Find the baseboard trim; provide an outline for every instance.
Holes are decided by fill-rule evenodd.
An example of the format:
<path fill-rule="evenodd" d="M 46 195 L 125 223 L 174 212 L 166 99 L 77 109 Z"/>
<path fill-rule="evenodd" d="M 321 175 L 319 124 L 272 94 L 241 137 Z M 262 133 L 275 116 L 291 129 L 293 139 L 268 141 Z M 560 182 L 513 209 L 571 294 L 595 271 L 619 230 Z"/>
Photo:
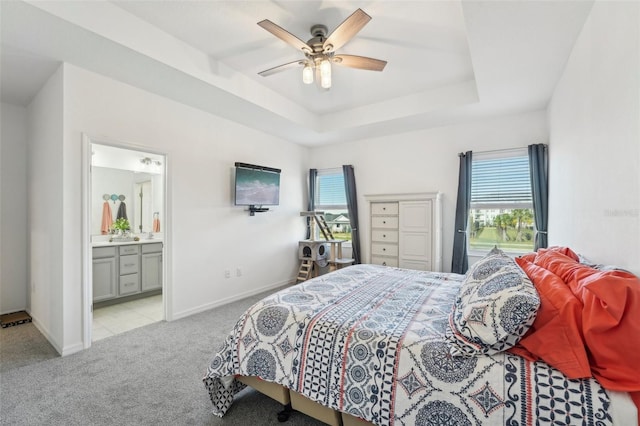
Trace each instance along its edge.
<path fill-rule="evenodd" d="M 60 355 L 62 356 L 63 350 L 55 340 L 47 329 L 40 322 L 37 317 L 35 317 L 30 311 L 29 314 L 32 318 L 32 322 L 34 325 L 47 340 Z"/>
<path fill-rule="evenodd" d="M 82 342 L 76 343 L 75 344 L 62 347 L 58 344 L 52 336 L 48 329 L 47 329 L 39 322 L 37 318 L 33 316 L 31 312 L 27 311 L 33 320 L 31 321 L 38 330 L 53 347 L 60 356 L 65 356 L 73 354 L 84 350 L 84 346 Z"/>
<path fill-rule="evenodd" d="M 275 283 L 265 286 L 230 297 L 196 307 L 176 313 L 174 312 L 172 320 L 176 320 L 196 314 L 240 300 L 271 290 L 277 289 L 286 285 L 292 285 L 295 283 L 295 279 L 291 279 Z"/>
<path fill-rule="evenodd" d="M 84 344 L 81 342 L 75 344 L 67 346 L 64 347 L 61 355 L 64 357 L 65 356 L 73 354 L 81 351 L 84 350 Z"/>

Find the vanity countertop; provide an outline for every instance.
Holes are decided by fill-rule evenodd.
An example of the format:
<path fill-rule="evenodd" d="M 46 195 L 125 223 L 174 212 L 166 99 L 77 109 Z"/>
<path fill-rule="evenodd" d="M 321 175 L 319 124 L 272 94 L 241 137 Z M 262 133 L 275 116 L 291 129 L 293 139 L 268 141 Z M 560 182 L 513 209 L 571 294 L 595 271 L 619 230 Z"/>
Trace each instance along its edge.
<path fill-rule="evenodd" d="M 107 240 L 100 241 L 96 241 L 92 242 L 92 247 L 120 246 L 123 245 L 142 244 L 157 243 L 161 243 L 164 241 L 160 238 L 153 238 L 151 239 L 141 239 L 137 241 L 116 241 L 110 242 Z"/>

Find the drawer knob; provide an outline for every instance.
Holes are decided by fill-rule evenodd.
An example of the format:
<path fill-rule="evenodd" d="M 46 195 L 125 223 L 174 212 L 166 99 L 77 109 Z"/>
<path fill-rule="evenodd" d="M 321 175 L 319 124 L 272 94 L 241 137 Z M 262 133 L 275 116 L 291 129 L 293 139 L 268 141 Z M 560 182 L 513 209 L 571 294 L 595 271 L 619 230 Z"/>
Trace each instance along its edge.
<path fill-rule="evenodd" d="M 386 266 L 386 262 L 383 262 L 382 265 L 385 266 Z"/>
<path fill-rule="evenodd" d="M 386 248 L 383 248 L 383 251 L 386 251 Z"/>
<path fill-rule="evenodd" d="M 383 210 L 386 210 L 386 207 L 383 207 Z"/>
<path fill-rule="evenodd" d="M 383 224 L 386 224 L 386 221 L 383 221 Z"/>
<path fill-rule="evenodd" d="M 383 238 L 386 238 L 386 234 L 383 234 Z"/>

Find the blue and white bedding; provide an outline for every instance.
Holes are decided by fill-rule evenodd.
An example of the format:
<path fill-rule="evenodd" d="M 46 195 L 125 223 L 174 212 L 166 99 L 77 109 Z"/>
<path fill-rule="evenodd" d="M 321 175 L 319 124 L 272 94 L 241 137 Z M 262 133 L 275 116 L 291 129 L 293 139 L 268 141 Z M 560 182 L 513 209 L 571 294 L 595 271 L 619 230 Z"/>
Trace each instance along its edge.
<path fill-rule="evenodd" d="M 520 425 L 539 423 L 612 425 L 609 395 L 594 379 L 570 380 L 543 362 L 531 362 L 506 352 L 473 356 L 452 356 L 450 341 L 446 338 L 450 315 L 464 275 L 427 272 L 370 265 L 356 265 L 321 276 L 266 297 L 245 312 L 212 360 L 204 380 L 214 406 L 214 414 L 222 417 L 232 403 L 234 395 L 245 386 L 234 379 L 237 375 L 254 376 L 282 385 L 330 408 L 348 413 L 378 425 L 456 424 L 461 425 L 499 424 Z"/>

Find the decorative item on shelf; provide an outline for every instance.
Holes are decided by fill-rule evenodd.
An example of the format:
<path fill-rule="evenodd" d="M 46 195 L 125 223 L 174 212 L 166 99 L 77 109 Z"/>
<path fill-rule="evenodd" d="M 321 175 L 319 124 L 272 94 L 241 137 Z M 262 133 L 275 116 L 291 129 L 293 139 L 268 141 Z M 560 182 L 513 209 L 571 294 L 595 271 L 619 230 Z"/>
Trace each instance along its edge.
<path fill-rule="evenodd" d="M 132 241 L 133 239 L 130 232 L 130 224 L 127 218 L 118 218 L 113 224 L 113 228 L 116 234 L 112 238 L 113 241 Z"/>

